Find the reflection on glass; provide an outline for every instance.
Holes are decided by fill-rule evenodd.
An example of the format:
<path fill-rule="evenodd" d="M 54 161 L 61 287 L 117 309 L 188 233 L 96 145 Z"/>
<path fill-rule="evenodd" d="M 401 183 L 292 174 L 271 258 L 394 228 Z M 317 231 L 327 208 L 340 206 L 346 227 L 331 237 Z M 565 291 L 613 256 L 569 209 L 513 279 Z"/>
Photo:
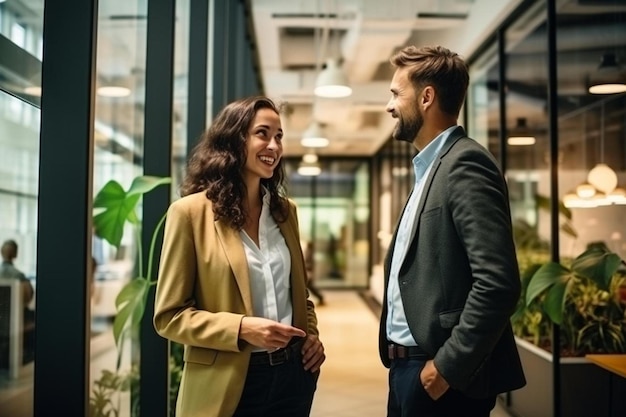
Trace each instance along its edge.
<path fill-rule="evenodd" d="M 316 176 L 304 176 L 298 173 L 299 159 L 286 161 L 286 169 L 289 176 L 288 195 L 297 202 L 302 247 L 313 246 L 314 278 L 318 287 L 366 287 L 368 278 L 369 236 L 368 228 L 369 216 L 369 169 L 365 160 L 325 160 L 320 157 L 318 161 L 322 172 Z"/>
<path fill-rule="evenodd" d="M 2 75 L 0 79 L 0 88 L 39 107 L 41 92 L 41 73 L 43 21 L 43 12 L 44 0 L 36 0 L 28 1 L 26 5 L 24 0 L 14 0 L 6 2 L 0 2 L 0 41 L 2 53 L 0 57 L 0 71 Z"/>
<path fill-rule="evenodd" d="M 467 126 L 468 135 L 487 148 L 498 159 L 500 155 L 499 126 L 498 86 L 499 88 L 497 55 L 496 45 L 492 45 L 470 68 L 470 83 L 467 96 L 467 110 L 469 122 Z"/>
<path fill-rule="evenodd" d="M 94 196 L 109 180 L 116 180 L 126 191 L 136 176 L 143 175 L 143 144 L 145 72 L 146 2 L 134 1 L 117 4 L 100 2 L 97 41 L 95 113 L 94 130 L 94 167 L 93 184 Z M 94 415 L 104 415 L 108 413 L 123 416 L 137 415 L 139 382 L 138 357 L 134 352 L 139 352 L 138 335 L 129 331 L 121 344 L 116 345 L 113 335 L 113 320 L 117 314 L 116 299 L 122 288 L 136 275 L 138 247 L 137 236 L 132 226 L 127 226 L 122 236 L 121 243 L 118 248 L 94 235 L 92 241 L 92 250 L 94 266 L 91 300 L 90 401 L 90 412 Z"/>
<path fill-rule="evenodd" d="M 37 286 L 36 271 L 37 207 L 39 158 L 39 110 L 31 105 L 7 94 L 0 92 L 0 214 L 0 250 L 2 257 L 0 268 L 0 410 L 7 406 L 8 398 L 12 398 L 11 403 L 17 417 L 32 416 L 32 394 L 33 390 L 35 317 Z"/>
<path fill-rule="evenodd" d="M 549 154 L 548 119 L 546 111 L 548 99 L 547 94 L 548 77 L 547 58 L 547 33 L 545 7 L 538 2 L 505 32 L 506 67 L 505 95 L 506 115 L 506 175 L 509 187 L 511 212 L 518 255 L 523 272 L 529 259 L 533 259 L 536 253 L 547 253 L 550 241 L 550 218 L 549 205 L 542 203 L 549 201 L 550 191 L 548 158 Z"/>

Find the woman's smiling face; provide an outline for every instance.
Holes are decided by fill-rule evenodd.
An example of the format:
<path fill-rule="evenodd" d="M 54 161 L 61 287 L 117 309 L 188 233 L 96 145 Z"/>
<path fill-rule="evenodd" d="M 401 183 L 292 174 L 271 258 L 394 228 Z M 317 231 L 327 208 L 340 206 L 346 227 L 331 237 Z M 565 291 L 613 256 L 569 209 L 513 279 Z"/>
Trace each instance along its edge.
<path fill-rule="evenodd" d="M 244 171 L 244 177 L 252 177 L 268 179 L 272 177 L 276 166 L 277 166 L 283 153 L 283 144 L 282 146 L 283 133 L 280 116 L 274 110 L 266 108 L 261 108 L 257 112 L 252 122 L 247 134 L 246 147 L 247 156 Z"/>

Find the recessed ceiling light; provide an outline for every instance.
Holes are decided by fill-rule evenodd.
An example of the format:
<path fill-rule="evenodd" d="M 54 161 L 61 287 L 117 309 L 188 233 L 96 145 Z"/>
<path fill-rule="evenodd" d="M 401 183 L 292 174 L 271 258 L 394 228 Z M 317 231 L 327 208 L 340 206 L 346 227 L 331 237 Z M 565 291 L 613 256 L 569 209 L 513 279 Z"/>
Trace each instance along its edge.
<path fill-rule="evenodd" d="M 131 91 L 129 88 L 120 86 L 105 86 L 97 88 L 97 94 L 104 97 L 125 97 L 130 95 Z"/>
<path fill-rule="evenodd" d="M 507 143 L 512 146 L 527 146 L 532 145 L 536 143 L 535 137 L 531 134 L 530 130 L 527 125 L 527 121 L 525 117 L 521 117 L 517 119 L 516 126 L 512 130 L 512 135 L 507 138 Z"/>
<path fill-rule="evenodd" d="M 526 146 L 533 145 L 537 142 L 536 141 L 535 137 L 529 136 L 512 136 L 507 139 L 507 143 L 512 146 Z"/>
<path fill-rule="evenodd" d="M 309 164 L 312 164 L 317 162 L 318 161 L 318 157 L 316 154 L 312 153 L 306 153 L 308 154 L 304 154 L 302 158 L 302 162 Z"/>
<path fill-rule="evenodd" d="M 312 164 L 302 164 L 297 168 L 297 173 L 302 176 L 316 176 L 320 175 L 321 171 L 321 169 L 318 165 Z"/>
<path fill-rule="evenodd" d="M 301 140 L 301 144 L 303 147 L 318 148 L 325 147 L 329 145 L 329 140 L 326 138 L 319 137 L 315 138 L 302 138 Z"/>
<path fill-rule="evenodd" d="M 36 96 L 41 96 L 41 94 L 42 90 L 40 86 L 29 86 L 25 88 L 24 89 L 24 93 L 29 95 Z M 0 0 L 0 2 L 1 4 L 3 0 Z"/>

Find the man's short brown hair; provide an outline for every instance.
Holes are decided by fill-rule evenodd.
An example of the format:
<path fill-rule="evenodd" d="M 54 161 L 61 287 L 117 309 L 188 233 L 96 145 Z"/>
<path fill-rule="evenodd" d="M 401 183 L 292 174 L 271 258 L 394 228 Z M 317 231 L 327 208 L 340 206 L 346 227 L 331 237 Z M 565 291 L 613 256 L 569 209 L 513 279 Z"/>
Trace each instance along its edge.
<path fill-rule="evenodd" d="M 407 46 L 392 56 L 389 61 L 395 68 L 409 68 L 409 78 L 417 92 L 429 84 L 436 89 L 441 112 L 457 117 L 464 102 L 469 82 L 469 73 L 467 65 L 459 55 L 441 46 L 425 46 L 419 48 L 415 46 Z"/>

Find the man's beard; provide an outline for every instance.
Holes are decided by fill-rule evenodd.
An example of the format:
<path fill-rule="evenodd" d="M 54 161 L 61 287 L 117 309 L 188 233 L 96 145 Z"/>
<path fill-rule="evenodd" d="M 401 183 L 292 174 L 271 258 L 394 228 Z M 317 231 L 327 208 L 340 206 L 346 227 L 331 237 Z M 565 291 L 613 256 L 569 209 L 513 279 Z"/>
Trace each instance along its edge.
<path fill-rule="evenodd" d="M 423 125 L 423 119 L 419 113 L 416 113 L 413 117 L 404 119 L 401 117 L 398 118 L 398 122 L 392 134 L 392 135 L 395 140 L 413 143 Z"/>

